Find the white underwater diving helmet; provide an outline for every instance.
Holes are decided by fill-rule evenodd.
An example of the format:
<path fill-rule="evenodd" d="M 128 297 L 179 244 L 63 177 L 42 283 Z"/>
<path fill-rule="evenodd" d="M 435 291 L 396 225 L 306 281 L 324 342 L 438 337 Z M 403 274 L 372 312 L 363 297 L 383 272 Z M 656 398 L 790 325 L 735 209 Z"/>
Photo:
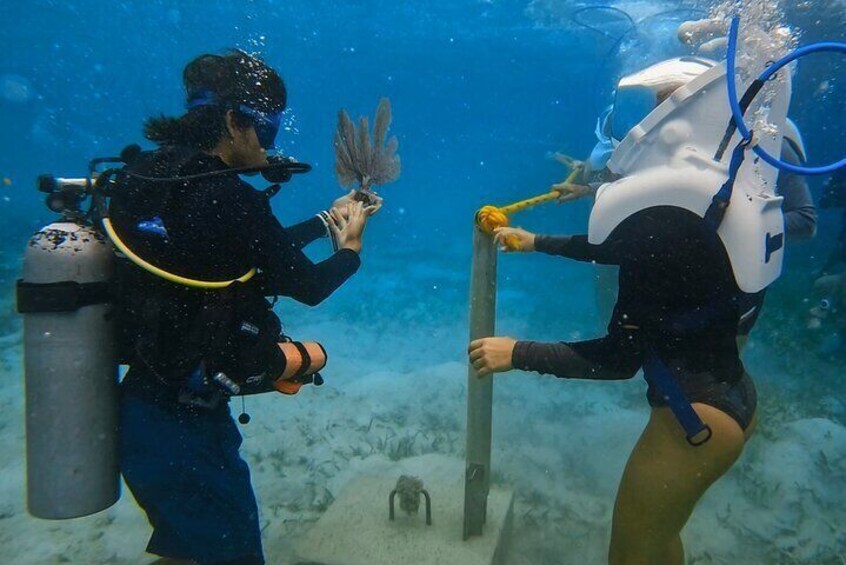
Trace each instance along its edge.
<path fill-rule="evenodd" d="M 669 206 L 682 208 L 704 217 L 715 195 L 727 180 L 733 150 L 743 139 L 734 131 L 726 151 L 718 153 L 732 118 L 728 100 L 725 64 L 696 57 L 683 57 L 662 62 L 619 81 L 614 108 L 609 117 L 608 133 L 619 141 L 608 163 L 609 170 L 623 178 L 599 187 L 589 223 L 589 242 L 600 245 L 625 220 L 634 214 L 653 207 Z M 752 293 L 762 290 L 780 276 L 783 260 L 784 222 L 781 207 L 782 198 L 775 194 L 778 170 L 749 154 L 738 172 L 731 200 L 718 232 L 729 258 L 736 282 L 742 291 Z M 789 72 L 767 89 L 775 89 L 769 103 L 768 124 L 775 126 L 766 135 L 756 136 L 757 142 L 771 154 L 780 155 L 783 137 L 789 128 L 794 135 L 793 142 L 804 152 L 795 125 L 788 126 L 787 111 L 791 96 L 791 84 Z"/>

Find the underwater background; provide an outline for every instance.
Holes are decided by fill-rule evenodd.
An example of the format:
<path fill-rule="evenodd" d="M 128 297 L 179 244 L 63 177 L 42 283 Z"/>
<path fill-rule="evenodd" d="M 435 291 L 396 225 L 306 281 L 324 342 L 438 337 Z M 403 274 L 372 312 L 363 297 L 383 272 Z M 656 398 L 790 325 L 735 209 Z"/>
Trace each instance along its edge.
<path fill-rule="evenodd" d="M 371 117 L 380 97 L 390 97 L 403 170 L 399 180 L 381 190 L 386 206 L 367 226 L 361 271 L 323 304 L 313 309 L 282 299 L 276 308 L 291 335 L 323 341 L 331 356 L 326 385 L 289 398 L 249 398 L 246 403 L 254 422 L 241 428 L 259 503 L 268 563 L 288 563 L 297 539 L 316 522 L 351 477 L 369 468 L 421 457 L 445 465 L 464 456 L 468 307 L 473 213 L 483 204 L 504 204 L 543 192 L 567 174 L 550 156 L 555 150 L 584 159 L 593 147 L 595 122 L 620 74 L 688 51 L 675 38 L 679 22 L 706 16 L 711 6 L 706 2 L 634 1 L 600 3 L 557 0 L 449 0 L 427 2 L 304 0 L 103 2 L 29 0 L 0 7 L 0 420 L 0 563 L 143 563 L 149 527 L 127 491 L 117 506 L 89 518 L 63 522 L 42 522 L 26 515 L 21 322 L 14 309 L 14 288 L 28 236 L 55 219 L 33 186 L 37 175 L 82 176 L 91 157 L 117 154 L 125 145 L 142 142 L 141 124 L 148 116 L 182 114 L 181 68 L 196 55 L 236 47 L 258 53 L 281 73 L 288 85 L 290 110 L 278 141 L 286 153 L 315 166 L 313 172 L 286 185 L 272 203 L 283 225 L 298 222 L 325 208 L 343 192 L 335 177 L 332 141 L 339 109 Z M 844 347 L 833 325 L 811 333 L 805 315 L 815 300 L 811 283 L 835 244 L 844 211 L 823 210 L 815 240 L 789 243 L 784 275 L 770 291 L 764 311 L 743 357 L 759 388 L 759 428 L 739 463 L 705 495 L 683 534 L 689 563 L 843 563 L 846 559 L 846 401 L 843 373 Z M 509 564 L 600 564 L 605 558 L 614 495 L 625 461 L 648 416 L 642 378 L 622 383 L 569 382 L 517 372 L 495 377 L 493 482 L 516 490 L 514 535 Z M 497 334 L 551 341 L 599 336 L 606 324 L 596 304 L 594 267 L 549 257 L 503 256 L 499 262 Z M 795 79 L 791 116 L 801 127 L 812 163 L 829 163 L 846 153 L 846 65 L 834 55 L 803 59 Z M 846 3 L 838 0 L 785 2 L 785 20 L 804 42 L 845 39 Z M 514 223 L 539 233 L 584 233 L 591 202 L 542 206 L 515 216 Z M 307 250 L 314 260 L 329 254 L 328 245 L 319 242 Z M 824 179 L 810 180 L 816 198 Z"/>

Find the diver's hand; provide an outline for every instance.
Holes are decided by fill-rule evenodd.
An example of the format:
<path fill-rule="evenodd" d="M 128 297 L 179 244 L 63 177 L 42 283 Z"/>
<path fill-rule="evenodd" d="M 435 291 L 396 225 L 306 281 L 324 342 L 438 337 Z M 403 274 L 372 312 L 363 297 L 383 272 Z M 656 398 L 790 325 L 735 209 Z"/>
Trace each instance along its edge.
<path fill-rule="evenodd" d="M 347 205 L 352 202 L 356 202 L 361 201 L 355 198 L 359 192 L 353 189 L 347 194 L 335 200 L 332 205 L 332 208 L 338 210 L 346 219 Z M 367 191 L 368 202 L 365 202 L 365 211 L 371 216 L 378 212 L 381 208 L 383 204 L 383 198 L 378 195 L 375 191 Z"/>
<path fill-rule="evenodd" d="M 337 209 L 344 214 L 349 203 L 354 201 L 353 198 L 357 191 L 353 189 L 343 196 L 338 198 L 332 202 L 332 209 Z"/>
<path fill-rule="evenodd" d="M 590 186 L 571 183 L 565 181 L 565 182 L 554 184 L 550 187 L 550 190 L 558 193 L 557 203 L 564 203 L 580 199 L 592 193 L 592 190 Z"/>
<path fill-rule="evenodd" d="M 555 151 L 551 156 L 554 160 L 568 168 L 572 170 L 581 169 L 585 168 L 585 162 L 573 158 L 568 155 Z"/>
<path fill-rule="evenodd" d="M 568 182 L 581 185 L 587 185 L 590 181 L 592 173 L 589 162 L 578 160 L 560 152 L 556 152 L 550 155 L 552 159 L 566 167 L 570 171 L 566 180 L 558 184 L 565 184 Z"/>
<path fill-rule="evenodd" d="M 363 233 L 370 215 L 369 208 L 365 208 L 362 202 L 349 202 L 344 212 L 342 212 L 336 208 L 332 208 L 329 213 L 330 217 L 329 227 L 338 243 L 339 249 L 350 249 L 360 254 L 362 243 Z"/>
<path fill-rule="evenodd" d="M 501 250 L 505 252 L 531 252 L 535 250 L 535 234 L 529 232 L 520 228 L 503 227 L 494 229 L 494 242 L 499 245 Z"/>
<path fill-rule="evenodd" d="M 366 213 L 370 216 L 374 215 L 382 208 L 383 204 L 383 198 L 374 191 L 370 190 L 367 193 L 368 201 L 364 202 L 365 206 L 364 209 Z"/>
<path fill-rule="evenodd" d="M 509 337 L 491 337 L 477 340 L 471 342 L 468 351 L 470 360 L 479 377 L 484 377 L 495 373 L 513 370 L 512 357 L 516 340 Z"/>

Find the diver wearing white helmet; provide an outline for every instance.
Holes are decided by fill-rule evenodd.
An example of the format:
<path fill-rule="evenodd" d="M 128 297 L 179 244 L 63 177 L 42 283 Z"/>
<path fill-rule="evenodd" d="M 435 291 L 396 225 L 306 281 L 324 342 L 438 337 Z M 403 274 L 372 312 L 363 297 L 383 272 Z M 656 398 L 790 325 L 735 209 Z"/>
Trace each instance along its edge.
<path fill-rule="evenodd" d="M 600 185 L 614 178 L 614 174 L 607 168 L 612 154 L 629 131 L 674 92 L 719 63 L 702 57 L 679 57 L 662 62 L 620 79 L 616 91 L 615 104 L 607 109 L 597 120 L 595 132 L 597 143 L 585 163 L 582 173 L 575 184 L 563 183 L 553 185 L 553 190 L 559 190 L 561 201 L 567 201 L 594 194 Z M 782 172 L 778 177 L 775 193 L 783 198 L 782 209 L 784 215 L 785 231 L 788 240 L 800 240 L 815 237 L 817 226 L 817 212 L 806 178 Z M 796 124 L 788 118 L 785 123 L 781 155 L 782 159 L 792 164 L 806 164 L 807 158 L 804 141 Z M 764 300 L 764 291 L 746 297 L 745 315 L 741 321 L 738 334 L 744 341 L 756 323 Z M 608 301 L 600 296 L 600 303 Z"/>
<path fill-rule="evenodd" d="M 618 117 L 629 111 L 628 117 L 612 122 L 611 118 L 617 104 L 608 108 L 597 120 L 595 131 L 597 142 L 588 158 L 578 183 L 584 190 L 562 183 L 555 185 L 562 194 L 561 198 L 567 200 L 593 193 L 610 176 L 606 166 L 614 150 L 632 127 L 643 118 L 674 91 L 716 65 L 714 61 L 700 57 L 680 57 L 663 62 L 621 79 L 617 88 L 619 106 L 628 106 L 628 108 L 618 108 Z M 811 239 L 816 233 L 817 213 L 808 184 L 803 177 L 787 173 L 779 175 L 776 192 L 784 198 L 783 207 L 787 235 L 792 239 Z M 789 118 L 785 125 L 782 159 L 794 164 L 802 164 L 808 162 L 803 138 L 798 126 Z M 649 94 L 637 102 L 631 92 L 644 86 L 655 94 L 654 99 Z"/>
<path fill-rule="evenodd" d="M 732 114 L 726 100 L 726 67 L 703 59 L 683 58 L 660 64 L 621 81 L 616 103 L 606 125 L 611 138 L 619 141 L 607 166 L 610 181 L 599 188 L 590 218 L 588 234 L 559 237 L 536 235 L 519 228 L 495 229 L 497 243 L 508 238 L 517 251 L 533 251 L 619 267 L 619 293 L 605 337 L 586 341 L 545 343 L 496 336 L 474 341 L 469 348 L 470 359 L 480 376 L 517 369 L 576 379 L 607 380 L 631 379 L 643 368 L 651 414 L 648 424 L 631 454 L 621 480 L 614 511 L 609 560 L 611 564 L 645 563 L 682 564 L 685 558 L 680 533 L 702 494 L 736 462 L 756 424 L 756 389 L 740 358 L 737 336 L 749 295 L 763 291 L 781 272 L 785 230 L 780 198 L 774 195 L 777 171 L 757 160 L 735 160 L 747 146 L 741 143 L 734 153 L 725 150 L 737 136 L 728 126 Z M 760 146 L 771 153 L 781 146 L 790 96 L 790 76 L 775 84 L 768 119 L 778 133 L 759 139 Z"/>

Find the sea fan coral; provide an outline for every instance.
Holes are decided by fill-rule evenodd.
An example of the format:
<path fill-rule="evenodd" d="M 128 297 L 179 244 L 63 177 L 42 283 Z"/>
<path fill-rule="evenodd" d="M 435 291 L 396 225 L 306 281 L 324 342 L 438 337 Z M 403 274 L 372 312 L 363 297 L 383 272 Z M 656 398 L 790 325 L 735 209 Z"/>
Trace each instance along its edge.
<path fill-rule="evenodd" d="M 338 125 L 334 140 L 336 159 L 335 171 L 339 181 L 345 187 L 357 185 L 358 190 L 369 192 L 372 186 L 385 184 L 396 180 L 400 173 L 400 159 L 396 152 L 399 144 L 396 136 L 392 137 L 385 143 L 388 128 L 392 119 L 390 101 L 382 97 L 377 108 L 374 123 L 372 141 L 370 135 L 368 117 L 360 117 L 358 130 L 345 110 L 341 109 L 338 116 Z"/>

